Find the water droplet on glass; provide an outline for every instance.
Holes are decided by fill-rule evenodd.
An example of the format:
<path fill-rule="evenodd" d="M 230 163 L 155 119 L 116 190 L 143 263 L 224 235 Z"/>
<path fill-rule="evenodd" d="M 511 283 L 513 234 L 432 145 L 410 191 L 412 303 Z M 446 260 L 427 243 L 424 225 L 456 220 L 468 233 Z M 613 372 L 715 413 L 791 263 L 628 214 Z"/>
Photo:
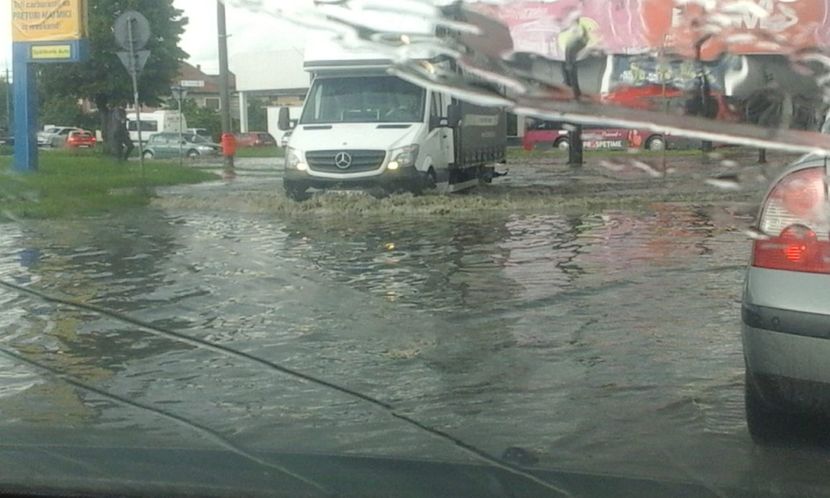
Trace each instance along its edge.
<path fill-rule="evenodd" d="M 622 172 L 626 170 L 625 164 L 617 161 L 609 160 L 600 160 L 600 166 L 614 172 Z"/>
<path fill-rule="evenodd" d="M 751 239 L 754 240 L 768 240 L 772 238 L 757 227 L 750 227 L 743 232 Z"/>
<path fill-rule="evenodd" d="M 740 181 L 737 175 L 722 175 L 717 177 L 711 178 L 706 180 L 706 184 L 723 190 L 729 190 L 734 191 L 741 190 L 741 186 Z"/>
<path fill-rule="evenodd" d="M 663 176 L 661 172 L 658 171 L 653 167 L 649 164 L 643 161 L 637 160 L 632 160 L 630 163 L 633 167 L 645 173 L 654 178 L 658 178 Z"/>

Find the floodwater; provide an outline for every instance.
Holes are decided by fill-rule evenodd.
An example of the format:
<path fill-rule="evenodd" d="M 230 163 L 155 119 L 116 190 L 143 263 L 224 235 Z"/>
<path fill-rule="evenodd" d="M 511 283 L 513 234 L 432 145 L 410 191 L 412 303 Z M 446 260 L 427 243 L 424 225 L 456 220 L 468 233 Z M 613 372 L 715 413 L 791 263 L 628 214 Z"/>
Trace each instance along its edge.
<path fill-rule="evenodd" d="M 334 196 L 327 210 L 274 213 L 280 179 L 266 168 L 244 171 L 235 185 L 217 184 L 170 189 L 155 206 L 110 218 L 5 224 L 0 232 L 0 278 L 6 282 L 124 314 L 132 319 L 248 353 L 382 400 L 413 419 L 446 432 L 498 458 L 509 447 L 521 447 L 538 459 L 537 467 L 697 482 L 713 490 L 729 488 L 820 494 L 827 491 L 826 470 L 830 453 L 818 448 L 793 445 L 773 449 L 756 447 L 746 432 L 743 408 L 743 364 L 740 341 L 740 290 L 750 243 L 741 230 L 721 223 L 712 210 L 692 202 L 655 202 L 627 208 L 596 208 L 574 201 L 569 209 L 498 209 L 487 203 L 487 190 L 447 199 L 385 201 L 405 208 L 368 214 L 343 208 L 353 196 Z M 251 362 L 201 349 L 91 310 L 47 302 L 5 287 L 0 288 L 0 346 L 101 390 L 188 419 L 247 449 L 469 461 L 471 456 L 359 399 L 278 373 Z M 174 447 L 211 447 L 211 441 L 154 413 L 81 390 L 30 365 L 0 355 L 0 445 L 34 429 L 130 434 L 131 438 Z M 408 201 L 476 206 L 455 214 L 419 208 L 403 215 Z M 492 189 L 514 190 L 513 203 L 522 203 L 521 173 Z"/>

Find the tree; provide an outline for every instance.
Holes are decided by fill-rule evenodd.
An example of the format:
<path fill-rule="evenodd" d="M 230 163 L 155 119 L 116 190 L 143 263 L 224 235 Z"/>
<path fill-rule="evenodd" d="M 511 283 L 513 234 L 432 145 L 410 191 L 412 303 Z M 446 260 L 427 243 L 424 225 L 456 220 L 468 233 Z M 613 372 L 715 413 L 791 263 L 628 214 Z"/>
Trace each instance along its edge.
<path fill-rule="evenodd" d="M 11 100 L 11 84 L 4 79 L 0 79 L 0 129 L 6 129 L 8 124 L 10 121 L 10 116 L 13 112 Z"/>
<path fill-rule="evenodd" d="M 213 139 L 218 141 L 222 131 L 221 116 L 218 111 L 200 107 L 191 99 L 185 98 L 182 104 L 182 112 L 189 128 L 203 128 L 207 129 Z M 171 98 L 166 103 L 165 108 L 172 110 L 178 110 L 178 104 L 176 100 Z"/>
<path fill-rule="evenodd" d="M 90 58 L 83 63 L 73 64 L 47 65 L 42 67 L 40 74 L 43 91 L 51 97 L 71 97 L 88 99 L 95 103 L 99 111 L 102 125 L 102 132 L 109 153 L 115 153 L 107 138 L 111 136 L 112 111 L 120 105 L 133 101 L 131 80 L 116 53 L 121 50 L 115 40 L 112 27 L 116 18 L 126 10 L 138 11 L 148 18 L 153 35 L 146 48 L 151 51 L 151 55 L 139 79 L 140 100 L 142 104 L 157 105 L 162 97 L 169 96 L 171 84 L 177 75 L 180 61 L 188 56 L 178 45 L 188 19 L 173 4 L 173 0 L 97 0 L 89 3 L 89 30 Z"/>
<path fill-rule="evenodd" d="M 58 96 L 48 96 L 42 101 L 40 117 L 41 125 L 65 125 L 83 127 L 81 128 L 90 129 L 94 127 L 96 120 L 96 115 L 84 113 L 76 98 L 72 97 Z"/>
<path fill-rule="evenodd" d="M 258 98 L 252 98 L 248 104 L 248 129 L 255 131 L 267 131 L 267 107 L 270 102 L 268 99 Z"/>

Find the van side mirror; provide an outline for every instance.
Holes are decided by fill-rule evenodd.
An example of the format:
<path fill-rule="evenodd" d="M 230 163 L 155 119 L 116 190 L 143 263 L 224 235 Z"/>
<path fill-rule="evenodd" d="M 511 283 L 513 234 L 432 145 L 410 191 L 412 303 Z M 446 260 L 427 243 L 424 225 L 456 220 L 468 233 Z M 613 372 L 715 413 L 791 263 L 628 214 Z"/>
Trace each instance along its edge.
<path fill-rule="evenodd" d="M 278 122 L 278 127 L 280 131 L 287 131 L 291 129 L 291 124 L 290 111 L 288 107 L 283 107 L 279 109 Z"/>
<path fill-rule="evenodd" d="M 448 127 L 448 119 L 443 117 L 433 115 L 430 116 L 429 125 L 431 131 L 435 129 L 444 127 Z"/>
<path fill-rule="evenodd" d="M 458 103 L 454 103 L 450 105 L 449 104 L 448 109 L 447 126 L 452 127 L 457 127 L 460 122 L 462 118 L 461 111 L 461 105 Z"/>

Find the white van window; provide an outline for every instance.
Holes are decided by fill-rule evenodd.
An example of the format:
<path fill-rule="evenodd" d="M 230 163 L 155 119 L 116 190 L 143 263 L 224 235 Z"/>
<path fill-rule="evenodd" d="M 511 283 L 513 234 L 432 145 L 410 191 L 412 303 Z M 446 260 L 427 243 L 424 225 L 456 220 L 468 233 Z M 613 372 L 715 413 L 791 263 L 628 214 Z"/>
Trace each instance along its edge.
<path fill-rule="evenodd" d="M 153 132 L 158 131 L 158 121 L 145 121 L 141 120 L 141 131 L 148 131 Z M 137 121 L 128 121 L 128 131 L 138 131 Z"/>

